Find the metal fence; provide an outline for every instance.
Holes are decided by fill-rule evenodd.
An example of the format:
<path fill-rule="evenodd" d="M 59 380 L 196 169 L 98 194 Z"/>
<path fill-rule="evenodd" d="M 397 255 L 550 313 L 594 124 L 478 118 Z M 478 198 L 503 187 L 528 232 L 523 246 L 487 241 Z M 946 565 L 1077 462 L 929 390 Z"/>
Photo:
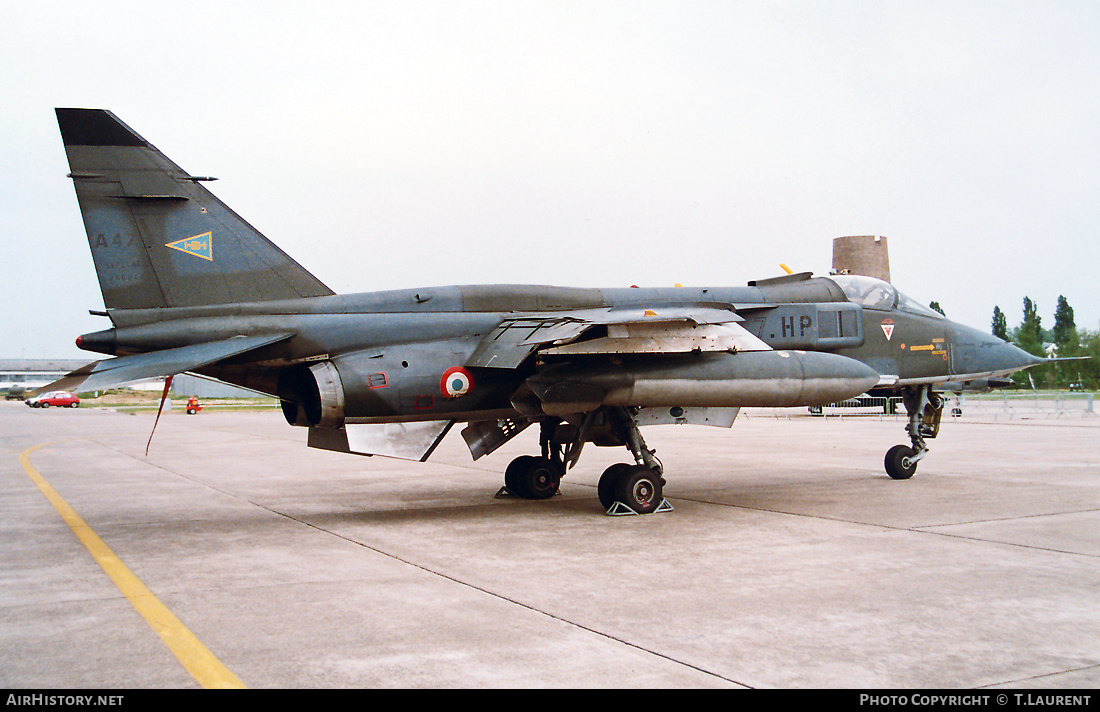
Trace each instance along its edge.
<path fill-rule="evenodd" d="M 851 415 L 879 415 L 892 416 L 898 414 L 905 415 L 905 408 L 900 397 L 883 397 L 862 396 L 852 399 L 822 406 L 813 406 L 809 408 L 809 414 L 828 417 Z"/>
<path fill-rule="evenodd" d="M 1016 418 L 1067 418 L 1096 416 L 1093 393 L 1034 393 L 1003 392 L 999 393 L 957 395 L 950 393 L 944 394 L 946 401 L 943 418 L 970 416 L 989 418 L 996 420 L 1010 420 Z M 901 397 L 861 397 L 827 405 L 808 408 L 811 414 L 826 417 L 839 417 L 861 415 L 895 416 L 906 417 L 906 412 Z"/>
<path fill-rule="evenodd" d="M 1094 395 L 1090 393 L 1009 393 L 999 393 L 964 395 L 959 398 L 960 407 L 968 414 L 982 415 L 996 419 L 1031 418 L 1069 418 L 1094 417 L 1096 413 L 1094 407 Z"/>

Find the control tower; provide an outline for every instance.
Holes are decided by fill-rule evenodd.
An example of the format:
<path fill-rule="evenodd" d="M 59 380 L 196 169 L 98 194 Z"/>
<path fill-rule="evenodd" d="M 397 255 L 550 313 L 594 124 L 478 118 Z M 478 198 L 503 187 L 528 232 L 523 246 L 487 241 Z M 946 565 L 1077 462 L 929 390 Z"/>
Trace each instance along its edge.
<path fill-rule="evenodd" d="M 886 236 L 854 236 L 838 237 L 833 240 L 833 250 L 832 267 L 833 273 L 844 273 L 869 276 L 889 282 L 890 274 L 888 250 Z"/>

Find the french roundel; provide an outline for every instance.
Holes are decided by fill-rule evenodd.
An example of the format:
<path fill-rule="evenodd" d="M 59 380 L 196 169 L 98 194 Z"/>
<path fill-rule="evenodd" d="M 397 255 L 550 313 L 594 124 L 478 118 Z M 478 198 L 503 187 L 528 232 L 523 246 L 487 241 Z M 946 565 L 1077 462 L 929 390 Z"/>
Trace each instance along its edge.
<path fill-rule="evenodd" d="M 456 398 L 464 395 L 470 391 L 473 387 L 473 379 L 471 374 L 465 369 L 461 367 L 452 367 L 443 374 L 441 381 L 441 392 L 445 397 Z"/>

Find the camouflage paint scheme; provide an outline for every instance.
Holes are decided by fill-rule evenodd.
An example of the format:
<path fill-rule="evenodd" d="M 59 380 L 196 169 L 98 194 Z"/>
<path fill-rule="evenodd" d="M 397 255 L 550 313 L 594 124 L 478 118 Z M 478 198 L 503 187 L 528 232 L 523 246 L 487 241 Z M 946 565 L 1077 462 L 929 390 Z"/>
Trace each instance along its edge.
<path fill-rule="evenodd" d="M 628 447 L 636 463 L 610 467 L 599 484 L 601 502 L 639 512 L 653 512 L 662 502 L 663 468 L 645 444 L 637 427 L 661 422 L 731 426 L 740 407 L 816 406 L 872 392 L 901 394 L 908 410 L 911 447 L 898 445 L 885 458 L 891 477 L 910 477 L 937 429 L 944 402 L 936 389 L 987 388 L 1009 373 L 1043 361 L 991 336 L 947 320 L 881 281 L 848 275 L 815 278 L 807 272 L 749 282 L 747 286 L 595 289 L 523 285 L 450 286 L 344 295 L 335 294 L 203 187 L 211 179 L 185 172 L 110 112 L 92 109 L 57 109 L 57 115 L 97 274 L 111 328 L 80 336 L 79 347 L 115 357 L 90 364 L 43 389 L 94 389 L 189 371 L 276 396 L 290 424 L 310 428 L 309 445 L 351 453 L 425 459 L 455 423 L 466 423 L 462 433 L 475 458 L 488 454 L 526 427 L 537 423 L 541 430 L 542 456 L 521 457 L 509 465 L 505 478 L 508 491 L 527 498 L 550 497 L 586 443 Z"/>

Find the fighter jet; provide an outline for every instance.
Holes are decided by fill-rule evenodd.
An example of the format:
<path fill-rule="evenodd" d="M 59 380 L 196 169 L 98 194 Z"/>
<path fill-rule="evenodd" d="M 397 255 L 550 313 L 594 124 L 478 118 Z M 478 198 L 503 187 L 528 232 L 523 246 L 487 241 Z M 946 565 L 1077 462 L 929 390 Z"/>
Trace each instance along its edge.
<path fill-rule="evenodd" d="M 911 477 L 939 428 L 944 386 L 983 384 L 1044 361 L 990 335 L 948 320 L 882 281 L 858 276 L 815 277 L 807 272 L 748 282 L 745 287 L 579 288 L 522 285 L 451 286 L 337 295 L 209 192 L 202 183 L 212 179 L 186 172 L 107 110 L 56 109 L 58 120 L 104 301 L 111 328 L 79 336 L 78 347 L 114 357 L 90 363 L 45 389 L 88 390 L 188 372 L 276 396 L 289 425 L 308 428 L 308 446 L 342 452 L 426 460 L 456 423 L 474 459 L 488 455 L 533 424 L 539 427 L 541 452 L 516 458 L 506 467 L 503 491 L 532 500 L 552 497 L 586 445 L 627 447 L 633 460 L 609 467 L 598 481 L 601 506 L 648 514 L 663 505 L 664 468 L 641 434 L 642 425 L 677 423 L 731 427 L 741 407 L 813 406 L 842 401 L 875 389 L 901 394 L 908 416 L 909 445 L 896 445 L 885 456 L 885 470 L 895 480 Z"/>

